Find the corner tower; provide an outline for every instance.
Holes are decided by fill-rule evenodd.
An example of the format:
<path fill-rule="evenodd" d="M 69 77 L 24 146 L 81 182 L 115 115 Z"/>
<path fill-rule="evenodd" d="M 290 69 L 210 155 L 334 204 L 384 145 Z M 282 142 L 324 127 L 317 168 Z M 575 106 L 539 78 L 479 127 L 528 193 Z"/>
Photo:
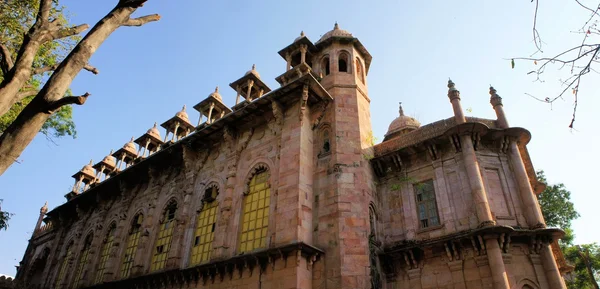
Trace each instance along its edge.
<path fill-rule="evenodd" d="M 316 146 L 317 171 L 315 175 L 316 193 L 317 198 L 315 218 L 318 222 L 315 238 L 317 246 L 325 249 L 327 284 L 326 288 L 368 288 L 371 281 L 371 271 L 369 243 L 369 237 L 373 231 L 370 225 L 369 214 L 370 205 L 376 202 L 372 171 L 368 160 L 373 142 L 373 137 L 370 116 L 370 99 L 368 95 L 367 76 L 372 57 L 358 39 L 349 32 L 340 28 L 337 22 L 333 29 L 323 35 L 315 45 L 316 49 L 312 54 L 312 69 L 321 79 L 320 83 L 329 92 L 333 99 L 326 109 L 324 118 L 320 122 L 315 139 L 324 138 L 322 148 Z"/>

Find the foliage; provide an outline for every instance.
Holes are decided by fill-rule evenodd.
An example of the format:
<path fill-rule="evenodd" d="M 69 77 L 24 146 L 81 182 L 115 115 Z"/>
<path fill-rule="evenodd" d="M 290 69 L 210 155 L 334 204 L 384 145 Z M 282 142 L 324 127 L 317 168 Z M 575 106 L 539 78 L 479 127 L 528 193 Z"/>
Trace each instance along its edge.
<path fill-rule="evenodd" d="M 546 189 L 538 196 L 538 200 L 542 209 L 542 212 L 547 225 L 554 227 L 558 227 L 566 230 L 571 228 L 571 221 L 579 217 L 579 215 L 575 209 L 573 204 L 570 200 L 571 192 L 567 190 L 563 183 L 558 184 L 547 185 Z M 543 171 L 538 171 L 537 176 L 540 181 L 547 184 L 547 182 L 545 175 Z"/>
<path fill-rule="evenodd" d="M 14 60 L 23 42 L 24 36 L 35 21 L 40 0 L 9 0 L 0 2 L 0 42 L 4 44 L 12 54 Z M 51 66 L 59 64 L 79 40 L 79 35 L 44 43 L 38 51 L 33 64 L 33 69 Z M 66 136 L 76 137 L 75 125 L 72 119 L 72 106 L 63 106 L 53 115 L 49 118 L 40 131 L 48 138 L 56 138 Z M 0 117 L 0 133 L 4 131 L 16 118 L 25 107 L 35 96 L 31 95 L 12 106 L 8 112 Z M 49 16 L 65 26 L 69 26 L 69 20 L 64 8 L 55 1 Z M 49 72 L 33 75 L 22 91 L 38 91 Z M 0 69 L 0 83 L 4 78 L 3 73 Z"/>
<path fill-rule="evenodd" d="M 563 229 L 566 233 L 565 237 L 560 240 L 560 245 L 567 262 L 575 267 L 570 278 L 566 278 L 567 286 L 574 289 L 596 288 L 588 270 L 588 264 L 596 280 L 600 278 L 600 247 L 596 243 L 579 245 L 573 245 L 574 234 L 571 225 L 572 220 L 577 219 L 579 215 L 570 199 L 571 194 L 562 183 L 547 186 L 545 190 L 538 196 L 538 200 L 547 225 Z M 537 177 L 542 182 L 547 183 L 545 175 L 543 171 L 537 171 Z"/>
<path fill-rule="evenodd" d="M 2 211 L 1 206 L 3 200 L 1 198 L 0 200 L 0 230 L 7 230 L 8 226 L 8 222 L 12 216 L 13 214 L 6 211 Z"/>
<path fill-rule="evenodd" d="M 590 277 L 589 271 L 586 263 L 589 263 L 591 271 L 594 276 L 595 280 L 600 280 L 600 246 L 595 243 L 592 244 L 587 244 L 579 246 L 572 246 L 564 250 L 565 257 L 575 268 L 570 278 L 566 278 L 567 284 L 569 288 L 585 289 L 586 288 L 596 288 Z"/>

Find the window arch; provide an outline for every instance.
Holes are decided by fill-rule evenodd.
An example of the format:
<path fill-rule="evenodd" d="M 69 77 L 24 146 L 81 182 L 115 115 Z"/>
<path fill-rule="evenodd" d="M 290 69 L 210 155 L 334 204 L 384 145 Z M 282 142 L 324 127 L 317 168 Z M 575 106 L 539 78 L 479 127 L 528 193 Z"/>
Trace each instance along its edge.
<path fill-rule="evenodd" d="M 270 193 L 270 188 L 268 183 L 269 177 L 269 172 L 266 165 L 259 165 L 254 170 L 251 178 L 248 184 L 248 189 L 244 197 L 241 227 L 241 232 L 239 242 L 239 253 L 248 252 L 266 246 L 267 233 L 269 221 Z"/>
<path fill-rule="evenodd" d="M 321 138 L 320 144 L 318 157 L 321 157 L 329 155 L 331 151 L 331 137 L 330 132 L 331 130 L 328 124 L 323 124 L 320 129 L 320 140 Z"/>
<path fill-rule="evenodd" d="M 69 265 L 69 261 L 72 257 L 73 251 L 73 241 L 70 241 L 67 246 L 66 248 L 66 252 L 63 258 L 59 271 L 56 281 L 55 286 L 57 288 L 62 288 L 61 284 L 62 285 L 63 281 L 65 281 L 65 277 L 67 273 Z"/>
<path fill-rule="evenodd" d="M 193 241 L 191 253 L 191 264 L 194 265 L 210 260 L 212 249 L 212 243 L 214 239 L 214 233 L 216 225 L 216 219 L 218 204 L 217 198 L 218 194 L 218 185 L 214 183 L 207 187 L 202 202 L 202 207 L 198 212 L 196 224 L 196 228 Z"/>
<path fill-rule="evenodd" d="M 356 57 L 355 61 L 356 69 L 356 73 L 359 78 L 363 84 L 365 83 L 365 79 L 364 74 L 362 63 L 358 57 Z"/>
<path fill-rule="evenodd" d="M 175 214 L 177 210 L 177 203 L 175 200 L 171 200 L 168 204 L 165 209 L 161 220 L 160 227 L 158 235 L 154 249 L 151 265 L 151 271 L 155 271 L 159 270 L 164 269 L 170 249 L 173 234 L 175 225 Z"/>
<path fill-rule="evenodd" d="M 370 235 L 374 236 L 376 239 L 377 235 L 377 225 L 378 217 L 376 212 L 375 207 L 373 203 L 372 202 L 369 206 L 369 215 L 370 231 Z"/>
<path fill-rule="evenodd" d="M 140 237 L 142 229 L 143 216 L 140 212 L 134 216 L 130 230 L 127 239 L 127 245 L 123 259 L 121 270 L 121 277 L 126 279 L 130 275 L 139 242 Z"/>
<path fill-rule="evenodd" d="M 103 241 L 102 247 L 100 252 L 99 263 L 97 271 L 95 278 L 95 283 L 99 283 L 103 282 L 105 272 L 108 259 L 110 255 L 110 251 L 113 245 L 114 239 L 115 237 L 116 225 L 113 221 L 109 227 L 108 231 Z"/>
<path fill-rule="evenodd" d="M 349 64 L 348 54 L 344 52 L 343 52 L 338 55 L 338 71 L 341 72 L 351 72 L 349 71 L 348 62 Z"/>
<path fill-rule="evenodd" d="M 322 58 L 320 66 L 321 67 L 321 71 L 325 76 L 330 74 L 330 60 L 329 56 L 326 56 Z"/>
<path fill-rule="evenodd" d="M 93 234 L 90 233 L 86 238 L 84 242 L 84 245 L 81 252 L 78 265 L 75 276 L 75 279 L 73 284 L 73 288 L 78 288 L 80 284 L 79 282 L 81 281 L 86 273 L 84 269 L 87 262 L 88 262 L 89 258 L 90 249 L 93 238 Z"/>

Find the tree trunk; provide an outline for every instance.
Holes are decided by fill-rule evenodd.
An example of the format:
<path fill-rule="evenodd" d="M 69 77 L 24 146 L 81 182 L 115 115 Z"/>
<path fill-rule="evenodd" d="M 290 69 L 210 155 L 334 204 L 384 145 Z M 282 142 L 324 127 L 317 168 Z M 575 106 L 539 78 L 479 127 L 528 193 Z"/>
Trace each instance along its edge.
<path fill-rule="evenodd" d="M 87 64 L 89 59 L 100 45 L 106 40 L 111 33 L 121 26 L 139 26 L 151 21 L 159 20 L 159 15 L 152 15 L 130 20 L 130 15 L 146 1 L 144 0 L 120 0 L 116 7 L 96 24 L 88 34 L 75 47 L 58 67 L 33 100 L 24 109 L 0 137 L 0 176 L 4 173 L 8 167 L 14 163 L 37 134 L 47 119 L 61 106 L 75 103 L 81 104 L 86 100 L 76 97 L 63 98 L 73 79 Z"/>

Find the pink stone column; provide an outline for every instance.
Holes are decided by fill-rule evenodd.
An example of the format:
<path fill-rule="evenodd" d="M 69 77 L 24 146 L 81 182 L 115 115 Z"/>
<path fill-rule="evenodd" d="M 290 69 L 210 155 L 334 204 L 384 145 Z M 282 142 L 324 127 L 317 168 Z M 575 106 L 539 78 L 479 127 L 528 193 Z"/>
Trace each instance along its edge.
<path fill-rule="evenodd" d="M 497 236 L 493 235 L 486 235 L 485 238 L 486 249 L 487 253 L 489 266 L 491 271 L 492 278 L 494 286 L 494 289 L 509 289 L 510 287 L 506 270 L 502 256 L 502 253 L 498 241 Z"/>
<path fill-rule="evenodd" d="M 477 158 L 471 137 L 470 135 L 461 135 L 460 137 L 464 164 L 469 180 L 477 217 L 480 224 L 487 225 L 494 225 L 495 222 L 492 216 L 484 186 Z M 455 116 L 455 120 L 459 124 L 465 123 L 466 121 L 460 102 L 460 92 L 455 88 L 455 84 L 450 80 L 448 82 L 448 96 L 452 104 Z"/>
<path fill-rule="evenodd" d="M 512 139 L 510 146 L 509 155 L 515 176 L 517 182 L 519 187 L 520 194 L 523 204 L 523 211 L 528 224 L 532 228 L 541 228 L 545 227 L 545 223 L 535 195 L 530 183 L 528 175 L 520 153 L 518 145 L 516 141 Z"/>
<path fill-rule="evenodd" d="M 491 104 L 496 113 L 497 119 L 496 124 L 498 128 L 508 128 L 509 126 L 506 116 L 503 109 L 502 98 L 496 93 L 497 91 L 492 87 L 490 87 L 490 92 L 489 92 L 491 96 L 490 101 Z"/>
<path fill-rule="evenodd" d="M 549 244 L 543 244 L 540 254 L 541 259 L 544 270 L 550 289 L 566 289 L 566 286 L 558 268 L 552 251 Z"/>

